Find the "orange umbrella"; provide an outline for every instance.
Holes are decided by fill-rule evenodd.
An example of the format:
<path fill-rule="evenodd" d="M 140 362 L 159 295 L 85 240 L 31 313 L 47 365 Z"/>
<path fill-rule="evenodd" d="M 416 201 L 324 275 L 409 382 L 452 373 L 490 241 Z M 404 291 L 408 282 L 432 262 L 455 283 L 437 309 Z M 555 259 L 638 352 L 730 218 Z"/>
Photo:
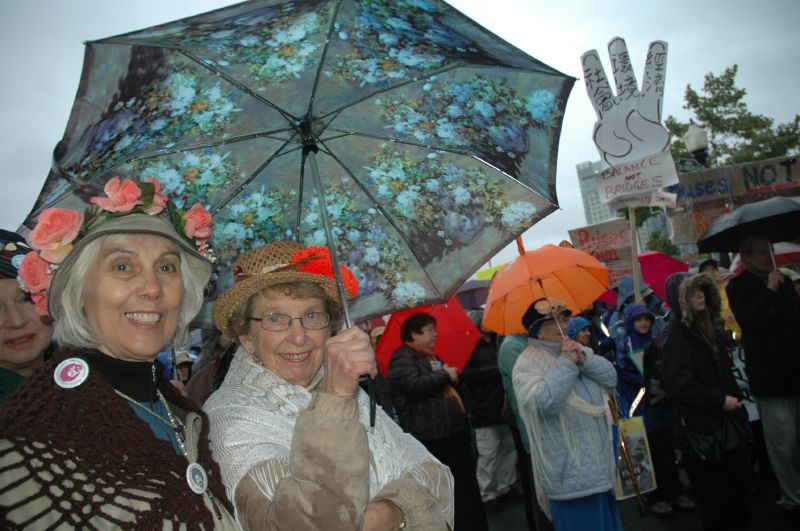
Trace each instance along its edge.
<path fill-rule="evenodd" d="M 503 335 L 525 333 L 521 320 L 523 314 L 534 300 L 543 297 L 561 299 L 575 313 L 579 313 L 589 306 L 608 289 L 608 269 L 599 261 L 584 251 L 551 245 L 546 245 L 534 251 L 525 251 L 521 248 L 521 255 L 497 272 L 491 281 L 482 326 Z"/>

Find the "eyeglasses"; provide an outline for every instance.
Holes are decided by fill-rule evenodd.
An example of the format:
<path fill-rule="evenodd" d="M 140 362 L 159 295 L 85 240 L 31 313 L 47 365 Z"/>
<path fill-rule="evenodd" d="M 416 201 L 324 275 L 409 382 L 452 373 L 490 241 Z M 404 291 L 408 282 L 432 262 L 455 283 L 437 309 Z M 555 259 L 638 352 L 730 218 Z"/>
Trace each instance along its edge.
<path fill-rule="evenodd" d="M 291 327 L 293 321 L 298 320 L 303 328 L 309 330 L 317 330 L 322 329 L 328 326 L 330 322 L 330 315 L 324 312 L 320 312 L 312 311 L 298 317 L 294 317 L 281 313 L 269 313 L 260 318 L 254 317 L 249 317 L 248 320 L 256 321 L 260 321 L 262 329 L 275 332 L 287 330 Z"/>

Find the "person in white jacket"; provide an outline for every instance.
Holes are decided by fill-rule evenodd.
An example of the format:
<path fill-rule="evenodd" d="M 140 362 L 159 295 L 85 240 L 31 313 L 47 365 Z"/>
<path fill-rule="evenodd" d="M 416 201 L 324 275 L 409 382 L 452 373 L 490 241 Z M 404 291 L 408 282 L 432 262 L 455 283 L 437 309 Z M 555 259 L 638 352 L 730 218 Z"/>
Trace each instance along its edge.
<path fill-rule="evenodd" d="M 601 531 L 623 529 L 613 491 L 613 479 L 615 469 L 607 395 L 616 386 L 616 372 L 612 364 L 591 350 L 564 336 L 564 304 L 554 299 L 539 299 L 534 303 L 538 315 L 529 328 L 529 345 L 520 356 L 512 372 L 513 385 L 530 440 L 534 479 L 538 500 L 542 508 L 551 518 L 556 531 L 590 529 Z"/>

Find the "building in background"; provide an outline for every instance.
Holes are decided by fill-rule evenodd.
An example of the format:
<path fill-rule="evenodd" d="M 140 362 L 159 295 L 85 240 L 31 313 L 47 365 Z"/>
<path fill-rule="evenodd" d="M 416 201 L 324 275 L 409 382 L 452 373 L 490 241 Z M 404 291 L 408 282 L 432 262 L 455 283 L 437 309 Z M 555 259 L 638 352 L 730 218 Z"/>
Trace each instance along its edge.
<path fill-rule="evenodd" d="M 576 165 L 580 188 L 587 225 L 592 225 L 618 217 L 616 213 L 609 210 L 608 205 L 601 202 L 597 183 L 599 174 L 603 171 L 602 161 L 593 162 L 587 161 Z"/>

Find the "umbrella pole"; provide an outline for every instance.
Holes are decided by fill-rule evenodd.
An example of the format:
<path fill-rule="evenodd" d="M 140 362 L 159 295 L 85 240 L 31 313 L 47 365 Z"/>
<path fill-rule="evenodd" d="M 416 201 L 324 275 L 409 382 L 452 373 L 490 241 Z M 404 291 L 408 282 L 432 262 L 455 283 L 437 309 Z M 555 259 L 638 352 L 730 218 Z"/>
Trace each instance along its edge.
<path fill-rule="evenodd" d="M 551 313 L 558 327 L 562 340 L 566 337 L 560 324 L 553 308 L 551 304 L 550 305 L 550 300 L 544 288 L 541 278 L 538 278 L 537 281 L 539 284 L 541 289 L 544 296 L 547 300 Z"/>
<path fill-rule="evenodd" d="M 327 206 L 323 191 L 318 165 L 316 159 L 316 146 L 304 146 L 304 156 L 309 165 L 314 186 L 320 209 L 320 213 L 331 255 L 332 264 L 336 283 L 343 314 L 347 328 L 352 328 L 353 324 L 350 315 L 346 292 L 342 280 L 338 257 L 328 216 Z M 370 401 L 370 428 L 374 428 L 376 413 L 376 396 L 375 379 L 367 378 L 367 388 Z"/>

